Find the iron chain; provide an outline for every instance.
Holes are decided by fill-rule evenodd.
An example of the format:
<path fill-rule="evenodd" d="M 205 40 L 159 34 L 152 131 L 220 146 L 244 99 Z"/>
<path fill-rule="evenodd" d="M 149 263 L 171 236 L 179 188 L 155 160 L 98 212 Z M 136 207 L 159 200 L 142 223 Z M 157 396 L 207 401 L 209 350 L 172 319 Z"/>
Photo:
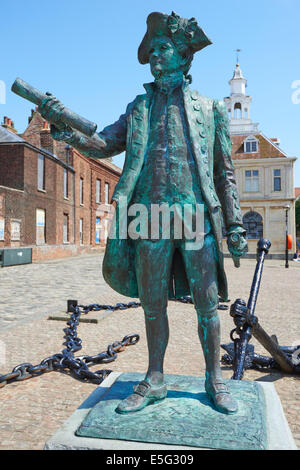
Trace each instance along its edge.
<path fill-rule="evenodd" d="M 68 370 L 78 379 L 91 382 L 99 385 L 112 371 L 110 370 L 100 370 L 93 372 L 89 370 L 89 367 L 95 364 L 104 364 L 112 362 L 116 359 L 119 352 L 124 351 L 127 346 L 135 345 L 139 340 L 139 334 L 133 334 L 125 336 L 121 341 L 117 341 L 108 346 L 106 351 L 94 356 L 83 356 L 75 357 L 74 353 L 82 349 L 82 341 L 77 335 L 77 328 L 79 323 L 79 319 L 82 314 L 86 314 L 91 311 L 108 310 L 121 310 L 139 307 L 141 303 L 135 302 L 129 302 L 128 304 L 120 303 L 113 305 L 104 305 L 92 304 L 87 306 L 79 305 L 74 305 L 72 309 L 71 316 L 67 323 L 67 327 L 63 330 L 65 334 L 65 342 L 63 343 L 65 347 L 61 353 L 55 354 L 44 359 L 37 366 L 30 363 L 23 363 L 16 366 L 11 373 L 0 375 L 0 388 L 15 381 L 22 381 L 55 370 Z"/>
<path fill-rule="evenodd" d="M 77 301 L 70 301 L 70 305 L 68 309 L 71 314 L 70 318 L 67 322 L 67 327 L 63 330 L 65 334 L 65 341 L 62 345 L 66 346 L 61 352 L 48 357 L 42 360 L 40 364 L 34 365 L 30 363 L 23 363 L 16 366 L 11 373 L 0 375 L 0 388 L 15 381 L 22 381 L 54 370 L 59 371 L 69 370 L 77 379 L 99 384 L 113 371 L 105 369 L 93 372 L 89 369 L 92 365 L 99 364 L 106 364 L 115 361 L 119 352 L 124 351 L 127 346 L 135 345 L 139 340 L 139 334 L 131 334 L 124 337 L 121 341 L 117 341 L 108 346 L 107 350 L 93 356 L 86 355 L 74 357 L 74 353 L 82 349 L 82 341 L 77 334 L 77 328 L 79 323 L 79 319 L 82 314 L 86 315 L 90 312 L 104 310 L 110 311 L 123 310 L 131 308 L 136 308 L 141 306 L 140 302 L 118 303 L 114 305 L 91 304 L 87 306 L 81 305 L 77 305 Z M 189 295 L 174 300 L 184 303 L 194 303 Z M 219 305 L 219 309 L 227 309 L 228 307 L 223 305 Z"/>

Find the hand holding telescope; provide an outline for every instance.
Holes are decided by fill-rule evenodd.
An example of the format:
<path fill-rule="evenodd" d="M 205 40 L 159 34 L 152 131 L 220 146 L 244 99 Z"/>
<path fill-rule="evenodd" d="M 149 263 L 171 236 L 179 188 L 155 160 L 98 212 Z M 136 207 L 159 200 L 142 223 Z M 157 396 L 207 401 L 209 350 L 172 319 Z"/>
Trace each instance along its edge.
<path fill-rule="evenodd" d="M 48 92 L 44 94 L 18 77 L 13 84 L 11 90 L 18 95 L 39 106 L 39 111 L 44 118 L 55 126 L 59 130 L 63 131 L 69 128 L 73 128 L 90 137 L 95 133 L 97 126 L 96 124 L 91 122 L 80 116 L 64 106 L 61 102 L 50 93 Z"/>

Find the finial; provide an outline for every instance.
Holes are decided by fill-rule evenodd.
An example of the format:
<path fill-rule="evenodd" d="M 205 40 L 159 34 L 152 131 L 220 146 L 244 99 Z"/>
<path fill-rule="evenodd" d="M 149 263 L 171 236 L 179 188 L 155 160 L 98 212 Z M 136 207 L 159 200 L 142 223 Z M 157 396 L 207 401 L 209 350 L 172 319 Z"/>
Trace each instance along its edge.
<path fill-rule="evenodd" d="M 237 56 L 236 57 L 236 61 L 238 67 L 239 65 L 239 54 L 241 51 L 241 49 L 236 49 Z"/>

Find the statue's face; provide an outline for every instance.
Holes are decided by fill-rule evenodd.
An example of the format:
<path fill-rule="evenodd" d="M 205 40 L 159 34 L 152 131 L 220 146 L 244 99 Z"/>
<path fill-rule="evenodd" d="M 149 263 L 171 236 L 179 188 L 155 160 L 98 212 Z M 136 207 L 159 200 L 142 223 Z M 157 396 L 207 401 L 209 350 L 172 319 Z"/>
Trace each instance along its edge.
<path fill-rule="evenodd" d="M 184 60 L 177 50 L 170 38 L 166 36 L 159 36 L 153 38 L 150 44 L 149 57 L 150 68 L 152 74 L 155 78 L 159 78 L 164 75 L 167 75 L 180 69 L 184 62 Z"/>

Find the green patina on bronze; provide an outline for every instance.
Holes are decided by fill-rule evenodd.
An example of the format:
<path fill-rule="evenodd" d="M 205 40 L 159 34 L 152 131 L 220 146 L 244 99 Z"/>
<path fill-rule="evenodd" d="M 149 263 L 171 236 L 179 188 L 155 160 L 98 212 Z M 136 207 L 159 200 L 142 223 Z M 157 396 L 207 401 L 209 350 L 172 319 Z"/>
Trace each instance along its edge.
<path fill-rule="evenodd" d="M 165 379 L 168 389 L 168 394 L 166 399 L 133 414 L 121 415 L 115 412 L 118 403 L 130 393 L 133 385 L 137 384 L 143 378 L 143 374 L 131 373 L 124 373 L 116 381 L 99 403 L 95 405 L 83 421 L 76 433 L 79 436 L 148 442 L 219 449 L 242 450 L 262 450 L 267 449 L 268 444 L 266 424 L 264 396 L 261 385 L 257 382 L 239 381 L 226 381 L 239 405 L 238 413 L 229 416 L 216 411 L 207 396 L 204 389 L 204 379 L 193 377 L 170 375 L 166 375 Z"/>
<path fill-rule="evenodd" d="M 169 15 L 155 12 L 148 15 L 146 32 L 138 51 L 138 59 L 143 64 L 149 63 L 154 82 L 144 85 L 146 93 L 137 96 L 127 107 L 126 111 L 116 122 L 90 137 L 64 123 L 63 104 L 51 96 L 44 100 L 39 108 L 45 118 L 52 122 L 51 132 L 53 137 L 71 144 L 86 156 L 98 159 L 110 157 L 126 151 L 123 172 L 111 198 L 117 205 L 117 219 L 124 220 L 121 210 L 122 201 L 126 200 L 129 210 L 135 202 L 146 206 L 177 203 L 180 207 L 190 204 L 193 209 L 199 203 L 204 209 L 204 236 L 200 247 L 192 252 L 188 250 L 184 238 L 177 240 L 174 234 L 168 239 L 139 239 L 125 238 L 118 233 L 116 238 L 109 238 L 102 267 L 104 279 L 117 292 L 130 297 L 139 297 L 144 310 L 149 354 L 148 368 L 145 379 L 153 388 L 149 393 L 149 399 L 163 387 L 163 362 L 169 335 L 167 308 L 167 299 L 188 295 L 192 296 L 198 318 L 198 332 L 206 363 L 207 392 L 220 404 L 219 409 L 231 413 L 236 412 L 236 404 L 223 382 L 219 361 L 220 335 L 220 322 L 217 314 L 218 294 L 227 301 L 228 292 L 222 252 L 222 213 L 227 232 L 229 249 L 233 256 L 241 256 L 247 247 L 231 157 L 231 146 L 226 106 L 223 101 L 207 98 L 190 89 L 191 78 L 188 73 L 195 53 L 211 43 L 194 18 L 188 20 L 180 17 L 173 12 Z M 120 405 L 120 412 L 129 412 L 148 402 L 148 398 L 136 393 Z M 231 243 L 231 234 L 237 234 L 238 244 Z"/>

